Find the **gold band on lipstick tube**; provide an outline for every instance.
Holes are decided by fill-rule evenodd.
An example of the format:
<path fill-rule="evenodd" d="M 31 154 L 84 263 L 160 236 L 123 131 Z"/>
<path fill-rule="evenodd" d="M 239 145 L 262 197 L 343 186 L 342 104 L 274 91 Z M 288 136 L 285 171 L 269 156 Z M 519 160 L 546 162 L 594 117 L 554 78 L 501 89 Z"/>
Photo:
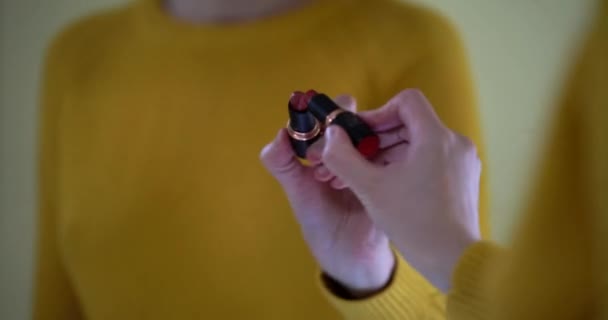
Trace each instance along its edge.
<path fill-rule="evenodd" d="M 327 117 L 325 119 L 325 127 L 328 127 L 338 115 L 346 111 L 342 109 L 337 109 L 328 114 Z"/>
<path fill-rule="evenodd" d="M 306 141 L 310 140 L 314 138 L 320 133 L 321 129 L 321 128 L 318 121 L 315 121 L 315 125 L 311 131 L 307 132 L 300 132 L 293 130 L 290 124 L 290 120 L 289 119 L 286 126 L 289 136 L 296 140 L 301 141 Z"/>

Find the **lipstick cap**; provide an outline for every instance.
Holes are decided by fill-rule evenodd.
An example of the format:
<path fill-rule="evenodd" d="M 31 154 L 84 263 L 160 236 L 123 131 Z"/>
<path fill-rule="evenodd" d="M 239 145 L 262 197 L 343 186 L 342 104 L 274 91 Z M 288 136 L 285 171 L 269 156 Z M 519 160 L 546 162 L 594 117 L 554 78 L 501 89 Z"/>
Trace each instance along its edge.
<path fill-rule="evenodd" d="M 323 124 L 326 120 L 327 116 L 332 112 L 341 108 L 330 98 L 324 94 L 316 94 L 309 98 L 307 106 L 309 111 Z"/>

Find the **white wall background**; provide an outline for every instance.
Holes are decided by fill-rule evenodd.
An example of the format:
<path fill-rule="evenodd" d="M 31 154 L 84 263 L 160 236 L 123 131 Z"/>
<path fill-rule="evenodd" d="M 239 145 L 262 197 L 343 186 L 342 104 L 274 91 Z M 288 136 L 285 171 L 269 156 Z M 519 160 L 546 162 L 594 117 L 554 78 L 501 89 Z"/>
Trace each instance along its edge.
<path fill-rule="evenodd" d="M 552 111 L 552 103 L 576 44 L 582 35 L 595 4 L 595 0 L 416 0 L 439 8 L 454 19 L 461 29 L 469 50 L 479 91 L 484 129 L 489 151 L 489 160 L 485 172 L 490 174 L 493 197 L 492 222 L 496 239 L 506 243 L 524 197 L 527 183 L 533 169 L 531 165 L 537 159 L 539 147 Z M 127 0 L 52 0 L 22 0 L 18 1 L 0 0 L 0 260 L 0 320 L 29 319 L 34 230 L 36 106 L 40 64 L 43 51 L 52 35 L 64 24 L 81 15 L 100 8 L 125 2 Z"/>

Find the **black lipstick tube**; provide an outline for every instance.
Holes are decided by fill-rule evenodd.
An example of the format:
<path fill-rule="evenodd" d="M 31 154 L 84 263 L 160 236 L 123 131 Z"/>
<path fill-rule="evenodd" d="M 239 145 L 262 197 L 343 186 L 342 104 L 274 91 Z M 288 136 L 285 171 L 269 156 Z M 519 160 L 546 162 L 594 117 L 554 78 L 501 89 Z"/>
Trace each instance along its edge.
<path fill-rule="evenodd" d="M 323 127 L 326 128 L 330 125 L 334 124 L 340 126 L 345 130 L 354 146 L 363 155 L 369 158 L 374 156 L 379 151 L 379 138 L 365 122 L 355 114 L 341 108 L 330 98 L 326 94 L 318 93 L 311 97 L 307 104 L 307 108 L 314 116 L 318 120 L 323 123 Z"/>
<path fill-rule="evenodd" d="M 292 147 L 298 157 L 304 159 L 306 158 L 306 152 L 309 146 L 319 139 L 322 134 L 321 126 L 318 120 L 310 113 L 306 111 L 299 111 L 295 110 L 291 107 L 289 107 L 289 120 L 287 124 L 287 129 L 290 139 Z"/>

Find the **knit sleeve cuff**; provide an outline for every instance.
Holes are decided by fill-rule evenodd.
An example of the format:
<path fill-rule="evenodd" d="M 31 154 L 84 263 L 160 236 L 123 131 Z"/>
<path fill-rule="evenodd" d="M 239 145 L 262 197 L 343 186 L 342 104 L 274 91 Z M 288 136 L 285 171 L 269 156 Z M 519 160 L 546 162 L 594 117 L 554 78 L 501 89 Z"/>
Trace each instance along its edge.
<path fill-rule="evenodd" d="M 502 250 L 498 246 L 486 241 L 479 241 L 468 248 L 461 257 L 455 269 L 452 279 L 452 289 L 448 295 L 447 308 L 448 315 L 454 319 L 485 319 L 488 315 L 488 307 L 489 303 L 485 288 L 488 287 L 487 277 L 489 272 L 493 269 L 491 265 L 495 263 L 497 257 L 501 255 Z"/>
<path fill-rule="evenodd" d="M 395 271 L 390 282 L 384 290 L 370 297 L 362 299 L 349 299 L 341 293 L 321 277 L 319 282 L 322 290 L 332 305 L 347 319 L 429 319 L 444 319 L 445 313 L 445 296 L 424 279 L 421 275 L 397 255 Z"/>

